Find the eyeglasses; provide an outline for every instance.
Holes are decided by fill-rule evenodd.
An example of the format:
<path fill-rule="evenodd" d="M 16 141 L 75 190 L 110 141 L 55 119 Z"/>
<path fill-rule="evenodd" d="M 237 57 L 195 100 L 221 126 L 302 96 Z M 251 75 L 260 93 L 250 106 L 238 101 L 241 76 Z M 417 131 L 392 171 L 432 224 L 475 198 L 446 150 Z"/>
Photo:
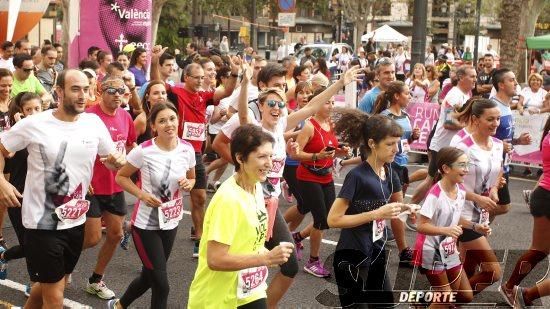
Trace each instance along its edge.
<path fill-rule="evenodd" d="M 471 163 L 469 162 L 460 162 L 462 163 L 451 164 L 451 167 L 456 167 L 462 169 L 468 169 L 470 167 Z"/>
<path fill-rule="evenodd" d="M 286 104 L 285 102 L 281 101 L 271 100 L 267 100 L 266 103 L 270 108 L 272 108 L 276 106 L 277 104 L 280 109 L 285 108 Z"/>
<path fill-rule="evenodd" d="M 119 95 L 124 95 L 125 91 L 125 87 L 117 88 L 110 87 L 106 89 L 103 91 L 110 95 L 114 95 L 118 92 Z"/>
<path fill-rule="evenodd" d="M 35 69 L 31 68 L 23 68 L 22 70 L 27 73 L 29 73 L 33 71 Z"/>
<path fill-rule="evenodd" d="M 188 75 L 189 77 L 194 79 L 197 80 L 204 80 L 205 78 L 205 76 L 196 76 Z"/>

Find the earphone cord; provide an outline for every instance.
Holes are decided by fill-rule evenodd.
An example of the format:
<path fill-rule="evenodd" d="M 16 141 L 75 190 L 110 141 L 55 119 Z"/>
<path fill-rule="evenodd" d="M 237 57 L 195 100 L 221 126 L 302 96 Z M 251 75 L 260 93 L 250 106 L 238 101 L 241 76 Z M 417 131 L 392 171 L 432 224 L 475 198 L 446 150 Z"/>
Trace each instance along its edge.
<path fill-rule="evenodd" d="M 385 175 L 387 180 L 389 176 L 390 184 L 391 188 L 390 195 L 387 199 L 383 190 L 382 181 L 379 175 L 379 178 L 378 176 L 381 192 L 383 196 L 385 204 L 384 205 L 388 203 L 390 198 L 393 191 L 393 180 L 391 176 L 392 176 L 392 168 L 390 163 L 389 170 L 389 175 Z M 371 265 L 374 263 L 383 251 L 387 242 L 388 233 L 384 233 L 384 241 L 382 246 L 377 256 L 372 260 Z M 375 162 L 377 162 L 377 155 L 375 151 Z M 375 168 L 377 168 L 376 165 Z"/>

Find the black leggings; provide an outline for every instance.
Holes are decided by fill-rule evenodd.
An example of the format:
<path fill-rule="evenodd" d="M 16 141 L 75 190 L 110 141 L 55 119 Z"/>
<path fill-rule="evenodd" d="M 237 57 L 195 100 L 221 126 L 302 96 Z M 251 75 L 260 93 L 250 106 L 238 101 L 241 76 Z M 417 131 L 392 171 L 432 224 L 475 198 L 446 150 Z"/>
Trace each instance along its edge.
<path fill-rule="evenodd" d="M 23 225 L 22 222 L 21 207 L 9 207 L 7 210 L 11 222 L 17 237 L 19 244 L 18 246 L 13 246 L 8 249 L 4 252 L 4 259 L 7 261 L 23 258 L 25 257 L 24 250 L 24 237 L 26 229 Z"/>
<path fill-rule="evenodd" d="M 393 307 L 393 297 L 386 270 L 386 254 L 380 246 L 376 245 L 372 249 L 371 256 L 367 257 L 364 253 L 358 250 L 345 249 L 336 251 L 333 263 L 335 277 L 338 288 L 340 303 L 343 308 L 388 308 Z"/>
<path fill-rule="evenodd" d="M 301 180 L 298 183 L 299 191 L 303 199 L 304 208 L 312 214 L 314 221 L 313 228 L 320 230 L 325 230 L 329 228 L 327 221 L 327 217 L 335 198 L 335 189 L 333 180 L 329 183 L 325 184 Z"/>
<path fill-rule="evenodd" d="M 270 240 L 265 243 L 265 247 L 270 250 L 278 246 L 280 242 L 287 242 L 294 243 L 294 241 L 286 223 L 279 209 L 277 209 L 276 216 L 274 223 L 272 237 Z M 298 271 L 298 263 L 295 251 L 294 249 L 287 262 L 281 265 L 280 264 L 281 273 L 285 276 L 290 278 L 294 278 Z"/>
<path fill-rule="evenodd" d="M 143 265 L 141 274 L 131 282 L 123 296 L 120 299 L 120 303 L 125 309 L 151 287 L 152 292 L 150 308 L 167 308 L 167 302 L 169 291 L 169 284 L 167 274 L 166 263 L 172 250 L 177 231 L 177 227 L 171 230 L 144 230 L 133 226 L 132 231 L 132 236 L 134 244 Z"/>
<path fill-rule="evenodd" d="M 251 302 L 237 307 L 237 309 L 263 309 L 267 308 L 267 303 L 266 298 L 262 298 Z"/>

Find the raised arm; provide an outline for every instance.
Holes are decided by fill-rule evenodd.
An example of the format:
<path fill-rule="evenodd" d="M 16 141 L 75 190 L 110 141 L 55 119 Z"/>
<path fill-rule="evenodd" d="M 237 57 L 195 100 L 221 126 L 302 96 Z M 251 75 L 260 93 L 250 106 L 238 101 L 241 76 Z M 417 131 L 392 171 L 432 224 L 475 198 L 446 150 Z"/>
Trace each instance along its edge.
<path fill-rule="evenodd" d="M 364 70 L 357 65 L 347 70 L 341 77 L 338 81 L 334 83 L 320 94 L 313 98 L 306 106 L 291 114 L 287 118 L 287 126 L 286 130 L 296 127 L 301 121 L 311 116 L 321 109 L 324 104 L 328 101 L 336 94 L 345 86 L 350 83 L 358 81 L 362 74 L 359 74 Z"/>

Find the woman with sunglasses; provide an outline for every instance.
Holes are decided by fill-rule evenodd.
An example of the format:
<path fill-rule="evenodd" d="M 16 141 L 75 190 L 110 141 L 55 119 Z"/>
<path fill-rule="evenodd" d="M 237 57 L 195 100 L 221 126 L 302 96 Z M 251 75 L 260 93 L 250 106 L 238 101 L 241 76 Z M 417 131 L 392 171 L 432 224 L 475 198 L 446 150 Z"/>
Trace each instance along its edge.
<path fill-rule="evenodd" d="M 260 107 L 261 122 L 257 122 L 247 111 L 247 94 L 250 80 L 253 73 L 254 62 L 250 65 L 243 63 L 244 72 L 239 99 L 239 112 L 230 119 L 222 128 L 222 133 L 226 136 L 231 136 L 237 127 L 243 124 L 250 123 L 260 126 L 274 137 L 273 165 L 268 173 L 267 180 L 262 183 L 268 211 L 269 223 L 268 235 L 266 245 L 268 249 L 275 247 L 280 241 L 292 243 L 293 239 L 281 213 L 278 209 L 278 198 L 281 192 L 280 180 L 287 155 L 287 148 L 289 153 L 295 152 L 299 146 L 290 139 L 287 146 L 285 144 L 284 133 L 289 130 L 295 128 L 299 123 L 320 110 L 327 101 L 346 85 L 357 80 L 361 69 L 357 67 L 352 68 L 342 75 L 341 79 L 312 100 L 304 107 L 288 116 L 283 112 L 286 106 L 284 93 L 278 88 L 269 88 L 260 94 L 258 99 Z M 298 264 L 294 252 L 287 263 L 281 265 L 281 272 L 274 277 L 268 290 L 268 306 L 275 307 L 292 283 L 294 277 L 298 271 Z M 229 162 L 233 162 L 226 148 L 219 152 Z"/>
<path fill-rule="evenodd" d="M 475 295 L 499 280 L 502 272 L 498 260 L 487 239 L 491 231 L 489 227 L 489 215 L 498 200 L 498 190 L 502 173 L 503 155 L 503 142 L 494 137 L 500 122 L 500 110 L 495 102 L 485 99 L 476 99 L 469 104 L 466 109 L 458 115 L 462 118 L 469 118 L 473 129 L 470 135 L 461 140 L 455 147 L 467 154 L 470 165 L 469 173 L 465 176 L 464 185 L 467 192 L 465 205 L 462 211 L 462 217 L 471 222 L 471 226 L 463 226 L 463 232 L 458 239 L 460 254 L 463 258 L 464 269 L 467 274 Z M 494 202 L 490 203 L 486 200 Z"/>
<path fill-rule="evenodd" d="M 296 140 L 299 146 L 299 152 L 290 156 L 300 161 L 295 175 L 298 181 L 298 191 L 302 199 L 304 212 L 311 212 L 314 222 L 310 234 L 310 258 L 304 267 L 304 271 L 316 277 L 322 278 L 330 276 L 330 272 L 324 268 L 319 258 L 320 248 L 324 230 L 328 230 L 327 217 L 335 197 L 335 190 L 332 172 L 333 156 L 346 156 L 349 151 L 349 147 L 339 147 L 337 138 L 333 131 L 331 117 L 335 99 L 331 98 L 310 118 L 305 123 Z M 324 91 L 320 89 L 315 92 L 312 99 Z M 301 237 L 300 233 L 296 235 Z M 294 239 L 300 241 L 302 239 Z"/>
<path fill-rule="evenodd" d="M 440 81 L 439 83 L 438 77 L 438 73 L 439 75 L 437 68 L 432 64 L 428 65 L 426 65 L 426 72 L 427 78 L 429 82 L 428 91 L 428 101 L 431 103 L 439 103 Z"/>

